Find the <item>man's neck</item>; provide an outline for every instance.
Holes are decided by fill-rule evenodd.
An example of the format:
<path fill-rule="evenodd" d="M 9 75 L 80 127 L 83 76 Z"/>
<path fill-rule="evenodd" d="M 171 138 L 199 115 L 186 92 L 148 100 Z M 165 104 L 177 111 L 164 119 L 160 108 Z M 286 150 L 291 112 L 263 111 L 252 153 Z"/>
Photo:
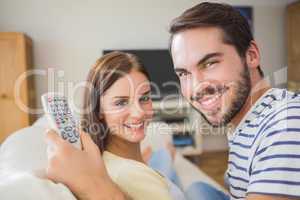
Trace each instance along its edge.
<path fill-rule="evenodd" d="M 251 88 L 250 94 L 247 99 L 241 110 L 239 112 L 231 121 L 231 122 L 236 128 L 238 125 L 251 108 L 264 93 L 272 87 L 264 80 L 261 80 L 260 82 L 255 85 Z"/>

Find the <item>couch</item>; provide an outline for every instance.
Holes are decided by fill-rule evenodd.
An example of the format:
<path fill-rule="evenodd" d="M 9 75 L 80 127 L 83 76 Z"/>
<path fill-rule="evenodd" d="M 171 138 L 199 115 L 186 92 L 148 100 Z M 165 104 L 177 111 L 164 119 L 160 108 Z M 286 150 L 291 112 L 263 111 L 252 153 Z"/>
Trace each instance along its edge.
<path fill-rule="evenodd" d="M 31 126 L 17 131 L 9 136 L 0 146 L 0 200 L 19 200 L 17 199 L 27 200 L 37 199 L 42 200 L 74 200 L 76 199 L 66 186 L 62 184 L 53 182 L 44 178 L 44 171 L 47 161 L 47 155 L 45 137 L 45 131 L 48 127 L 47 119 L 43 116 Z M 222 187 L 197 167 L 178 153 L 175 155 L 174 165 L 177 173 L 182 184 L 183 189 L 185 189 L 192 183 L 198 181 L 202 181 L 212 185 L 224 191 L 226 191 Z M 147 132 L 147 136 L 141 147 L 151 145 L 154 150 L 161 147 L 168 140 L 170 140 L 170 133 L 162 133 L 156 130 L 153 132 Z"/>

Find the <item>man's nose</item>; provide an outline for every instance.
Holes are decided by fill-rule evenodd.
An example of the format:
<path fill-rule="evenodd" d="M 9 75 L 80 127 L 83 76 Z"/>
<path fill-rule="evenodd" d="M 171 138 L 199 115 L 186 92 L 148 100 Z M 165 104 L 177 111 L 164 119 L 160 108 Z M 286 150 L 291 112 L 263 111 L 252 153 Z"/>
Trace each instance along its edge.
<path fill-rule="evenodd" d="M 192 90 L 198 90 L 205 81 L 205 79 L 204 74 L 200 72 L 197 70 L 193 73 L 192 74 L 192 85 L 191 83 Z"/>

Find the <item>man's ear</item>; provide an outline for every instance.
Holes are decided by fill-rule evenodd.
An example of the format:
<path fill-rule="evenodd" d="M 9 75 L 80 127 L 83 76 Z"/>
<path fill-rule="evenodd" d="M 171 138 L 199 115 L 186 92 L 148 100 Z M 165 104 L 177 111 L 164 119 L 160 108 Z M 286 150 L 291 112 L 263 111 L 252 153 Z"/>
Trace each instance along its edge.
<path fill-rule="evenodd" d="M 257 45 L 255 41 L 253 39 L 250 43 L 249 47 L 246 52 L 246 60 L 247 64 L 250 69 L 249 70 L 256 68 L 260 65 L 260 53 Z"/>

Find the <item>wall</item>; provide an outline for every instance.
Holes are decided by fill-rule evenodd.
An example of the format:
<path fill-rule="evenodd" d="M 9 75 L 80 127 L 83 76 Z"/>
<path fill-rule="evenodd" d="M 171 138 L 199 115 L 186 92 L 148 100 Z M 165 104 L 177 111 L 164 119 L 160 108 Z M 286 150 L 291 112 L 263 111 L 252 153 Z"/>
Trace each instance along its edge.
<path fill-rule="evenodd" d="M 68 82 L 74 83 L 84 80 L 90 67 L 101 54 L 103 49 L 124 48 L 166 48 L 168 43 L 168 35 L 167 31 L 170 20 L 181 13 L 185 9 L 194 5 L 200 1 L 193 0 L 142 0 L 112 0 L 108 1 L 98 0 L 73 1 L 69 0 L 51 0 L 46 1 L 34 0 L 21 1 L 17 0 L 0 0 L 0 31 L 24 32 L 33 39 L 34 47 L 34 63 L 36 69 L 46 69 L 51 67 L 62 72 L 55 74 L 55 80 L 66 87 Z M 250 2 L 245 0 L 223 1 L 237 5 L 250 5 L 254 7 L 254 33 L 262 53 L 262 66 L 267 73 L 271 74 L 286 65 L 286 48 L 284 27 L 285 5 L 293 0 L 270 0 L 266 1 L 254 0 Z M 50 81 L 44 76 L 36 77 L 37 97 L 38 102 L 40 94 L 53 89 Z M 279 72 L 279 78 L 284 79 L 284 74 Z"/>

